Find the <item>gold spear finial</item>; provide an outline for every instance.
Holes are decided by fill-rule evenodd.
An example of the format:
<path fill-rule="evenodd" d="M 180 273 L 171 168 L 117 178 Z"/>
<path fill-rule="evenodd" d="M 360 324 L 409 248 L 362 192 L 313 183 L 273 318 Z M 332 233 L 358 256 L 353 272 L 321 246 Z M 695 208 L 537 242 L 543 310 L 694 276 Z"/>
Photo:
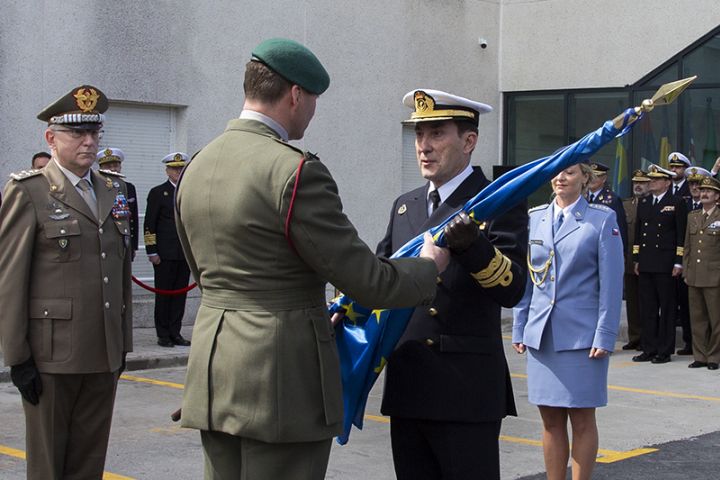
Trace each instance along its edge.
<path fill-rule="evenodd" d="M 635 115 L 632 115 L 628 121 L 627 125 L 634 123 L 639 117 L 641 113 L 652 111 L 655 106 L 667 105 L 673 102 L 697 77 L 697 75 L 687 78 L 664 84 L 658 89 L 651 99 L 646 99 L 642 101 L 641 105 L 635 108 Z M 616 117 L 613 122 L 616 128 L 621 128 L 624 120 L 624 113 Z"/>

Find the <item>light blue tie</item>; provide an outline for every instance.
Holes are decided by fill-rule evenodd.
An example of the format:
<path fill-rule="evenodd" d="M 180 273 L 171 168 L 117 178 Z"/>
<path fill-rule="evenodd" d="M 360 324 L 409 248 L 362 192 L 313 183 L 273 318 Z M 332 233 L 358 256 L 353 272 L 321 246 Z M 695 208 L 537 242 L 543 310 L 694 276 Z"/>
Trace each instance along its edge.
<path fill-rule="evenodd" d="M 558 217 L 553 226 L 553 235 L 555 236 L 560 229 L 562 225 L 564 217 L 564 213 L 559 213 Z"/>

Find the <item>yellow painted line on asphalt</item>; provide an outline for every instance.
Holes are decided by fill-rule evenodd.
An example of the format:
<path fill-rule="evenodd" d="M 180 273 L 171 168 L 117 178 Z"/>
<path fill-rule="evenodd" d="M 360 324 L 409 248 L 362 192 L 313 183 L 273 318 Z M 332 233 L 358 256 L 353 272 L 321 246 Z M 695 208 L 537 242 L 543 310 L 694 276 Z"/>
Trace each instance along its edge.
<path fill-rule="evenodd" d="M 627 387 L 612 385 L 608 385 L 609 390 L 643 394 L 648 395 L 652 395 L 662 397 L 685 399 L 701 400 L 715 402 L 720 402 L 720 397 L 698 395 L 682 393 L 644 389 Z M 511 377 L 516 378 L 521 378 L 526 379 L 528 375 L 524 374 L 511 374 Z"/>
<path fill-rule="evenodd" d="M 162 381 L 148 378 L 129 375 L 124 374 L 119 377 L 124 380 L 155 385 L 178 389 L 183 390 L 185 385 L 177 383 Z"/>
<path fill-rule="evenodd" d="M 647 448 L 640 448 L 627 451 L 619 451 L 603 449 L 598 450 L 599 457 L 597 458 L 597 462 L 602 463 L 612 463 L 641 455 L 657 451 L 657 449 Z M 537 447 L 542 447 L 542 441 L 504 435 L 500 435 L 499 439 L 504 442 L 527 445 Z M 390 419 L 387 417 L 374 415 L 365 415 L 364 419 L 382 423 L 389 423 Z"/>
<path fill-rule="evenodd" d="M 0 446 L 0 454 L 6 455 L 24 460 L 26 460 L 26 454 L 24 451 L 1 445 Z M 128 477 L 108 472 L 103 472 L 103 480 L 136 480 L 132 477 Z"/>

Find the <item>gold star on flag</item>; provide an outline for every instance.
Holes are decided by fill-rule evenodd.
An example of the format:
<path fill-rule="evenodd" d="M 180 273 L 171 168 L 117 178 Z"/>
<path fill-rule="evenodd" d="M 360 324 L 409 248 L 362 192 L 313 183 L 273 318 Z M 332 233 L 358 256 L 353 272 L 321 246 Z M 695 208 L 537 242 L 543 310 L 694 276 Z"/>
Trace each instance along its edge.
<path fill-rule="evenodd" d="M 374 368 L 374 371 L 376 374 L 380 374 L 384 368 L 387 363 L 387 361 L 385 357 L 381 357 L 380 364 L 380 365 Z"/>

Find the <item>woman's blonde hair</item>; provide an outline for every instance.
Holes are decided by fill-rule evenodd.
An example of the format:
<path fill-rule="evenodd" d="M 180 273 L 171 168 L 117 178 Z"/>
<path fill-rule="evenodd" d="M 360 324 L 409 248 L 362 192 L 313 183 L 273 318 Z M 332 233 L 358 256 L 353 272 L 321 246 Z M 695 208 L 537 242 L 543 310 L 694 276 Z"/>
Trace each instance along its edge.
<path fill-rule="evenodd" d="M 588 192 L 589 184 L 597 177 L 588 163 L 578 163 L 582 173 L 588 176 L 587 182 L 582 185 L 581 195 L 585 196 Z"/>

